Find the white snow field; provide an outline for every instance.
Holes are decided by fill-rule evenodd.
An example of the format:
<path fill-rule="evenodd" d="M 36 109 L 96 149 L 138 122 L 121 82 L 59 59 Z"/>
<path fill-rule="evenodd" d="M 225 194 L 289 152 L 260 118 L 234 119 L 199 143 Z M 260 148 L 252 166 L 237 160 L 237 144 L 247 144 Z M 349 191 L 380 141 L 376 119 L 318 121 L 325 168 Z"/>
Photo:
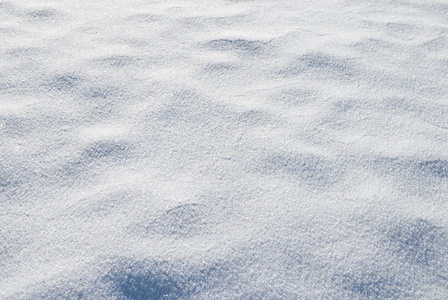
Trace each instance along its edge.
<path fill-rule="evenodd" d="M 0 0 L 0 299 L 448 299 L 448 2 L 444 0 L 328 0 L 255 0 L 251 1 L 201 0 Z"/>

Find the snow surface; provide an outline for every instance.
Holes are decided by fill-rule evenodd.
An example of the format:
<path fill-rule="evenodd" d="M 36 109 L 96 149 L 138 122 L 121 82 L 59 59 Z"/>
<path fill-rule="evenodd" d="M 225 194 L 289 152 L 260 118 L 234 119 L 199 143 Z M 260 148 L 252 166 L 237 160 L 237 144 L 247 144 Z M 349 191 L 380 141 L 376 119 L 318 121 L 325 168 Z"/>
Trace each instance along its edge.
<path fill-rule="evenodd" d="M 0 0 L 0 299 L 448 299 L 448 1 L 415 0 L 252 1 L 198 0 L 58 0 Z"/>

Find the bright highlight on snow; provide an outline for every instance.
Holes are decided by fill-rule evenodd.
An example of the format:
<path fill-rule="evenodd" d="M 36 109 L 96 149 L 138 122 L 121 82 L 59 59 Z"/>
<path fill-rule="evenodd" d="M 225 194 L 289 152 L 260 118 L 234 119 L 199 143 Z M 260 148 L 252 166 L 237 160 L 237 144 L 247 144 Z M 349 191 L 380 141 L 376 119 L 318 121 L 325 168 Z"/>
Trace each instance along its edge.
<path fill-rule="evenodd" d="M 441 0 L 365 1 L 172 0 L 88 1 L 0 0 L 0 299 L 448 299 L 448 2 Z"/>

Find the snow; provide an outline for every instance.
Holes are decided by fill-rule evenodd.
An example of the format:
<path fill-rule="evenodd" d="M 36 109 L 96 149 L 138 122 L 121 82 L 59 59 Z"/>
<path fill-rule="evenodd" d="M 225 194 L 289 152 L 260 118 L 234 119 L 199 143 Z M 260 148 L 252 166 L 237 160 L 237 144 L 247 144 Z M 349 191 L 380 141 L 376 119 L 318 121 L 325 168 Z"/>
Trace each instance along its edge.
<path fill-rule="evenodd" d="M 448 299 L 448 4 L 443 0 L 364 1 L 172 0 L 88 1 L 0 0 L 0 299 Z"/>

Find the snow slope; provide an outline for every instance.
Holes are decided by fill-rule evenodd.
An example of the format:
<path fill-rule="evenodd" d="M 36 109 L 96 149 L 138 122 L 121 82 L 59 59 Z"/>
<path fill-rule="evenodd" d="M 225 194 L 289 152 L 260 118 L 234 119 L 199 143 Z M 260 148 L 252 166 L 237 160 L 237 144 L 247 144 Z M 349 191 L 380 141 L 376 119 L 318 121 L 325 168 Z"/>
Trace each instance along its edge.
<path fill-rule="evenodd" d="M 448 299 L 448 3 L 442 0 L 308 1 L 169 0 L 89 1 L 0 0 L 0 299 Z"/>

